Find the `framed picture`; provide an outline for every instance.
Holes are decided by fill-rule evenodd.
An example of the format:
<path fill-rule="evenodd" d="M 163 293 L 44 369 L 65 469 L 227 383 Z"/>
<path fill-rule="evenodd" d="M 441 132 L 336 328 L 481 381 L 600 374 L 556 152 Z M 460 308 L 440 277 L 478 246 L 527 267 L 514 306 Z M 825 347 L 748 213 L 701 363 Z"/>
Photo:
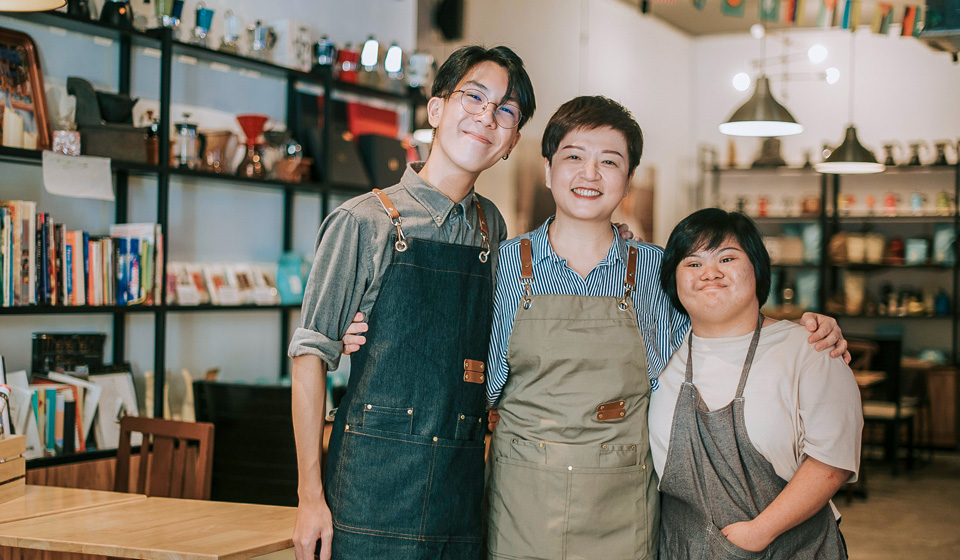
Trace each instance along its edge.
<path fill-rule="evenodd" d="M 31 37 L 21 32 L 0 27 L 0 138 L 3 146 L 30 149 L 49 149 L 51 145 L 51 131 L 38 49 Z"/>

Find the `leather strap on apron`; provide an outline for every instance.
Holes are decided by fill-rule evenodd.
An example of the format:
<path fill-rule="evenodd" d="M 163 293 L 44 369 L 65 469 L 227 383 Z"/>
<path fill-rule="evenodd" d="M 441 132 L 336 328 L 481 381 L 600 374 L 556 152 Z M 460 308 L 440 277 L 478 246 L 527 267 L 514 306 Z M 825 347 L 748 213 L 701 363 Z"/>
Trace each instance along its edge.
<path fill-rule="evenodd" d="M 398 252 L 404 252 L 407 248 L 406 238 L 401 228 L 402 218 L 392 202 L 386 194 L 381 189 L 373 189 L 373 193 L 377 196 L 379 201 L 386 212 L 397 229 L 397 240 L 395 243 L 395 247 Z M 475 196 L 474 201 L 478 216 L 478 220 L 481 233 L 481 251 L 479 258 L 481 262 L 486 263 L 490 255 L 489 233 L 484 211 L 478 199 Z"/>
<path fill-rule="evenodd" d="M 529 309 L 532 305 L 532 284 L 533 280 L 532 265 L 532 245 L 529 238 L 522 238 L 520 242 L 521 280 L 524 286 L 524 293 L 522 303 L 524 309 Z M 638 256 L 638 250 L 631 245 L 628 249 L 628 259 L 626 267 L 626 273 L 623 285 L 624 293 L 618 304 L 618 308 L 622 311 L 629 310 L 627 301 L 631 294 L 636 288 L 636 271 Z"/>
<path fill-rule="evenodd" d="M 745 423 L 743 394 L 759 343 L 763 320 L 761 314 L 749 347 L 734 399 L 725 407 L 710 412 L 693 383 L 692 334 L 689 340 L 685 379 L 678 396 L 667 457 L 660 485 L 662 506 L 661 510 L 660 551 L 663 558 L 684 558 L 710 560 L 741 559 L 838 559 L 846 557 L 832 511 L 828 504 L 812 517 L 779 537 L 763 552 L 749 552 L 737 547 L 722 534 L 722 529 L 733 523 L 753 519 L 781 493 L 787 482 L 778 476 L 772 464 L 757 450 L 749 439 Z"/>

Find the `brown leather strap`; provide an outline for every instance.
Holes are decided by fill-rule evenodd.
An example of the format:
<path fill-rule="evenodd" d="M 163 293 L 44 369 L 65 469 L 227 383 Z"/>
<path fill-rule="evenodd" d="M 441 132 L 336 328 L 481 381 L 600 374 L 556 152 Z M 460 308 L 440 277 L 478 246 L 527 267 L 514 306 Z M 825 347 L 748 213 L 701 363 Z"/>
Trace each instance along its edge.
<path fill-rule="evenodd" d="M 478 384 L 482 384 L 485 380 L 485 376 L 483 373 L 472 371 L 464 371 L 463 380 L 466 382 Z"/>
<path fill-rule="evenodd" d="M 636 286 L 636 271 L 638 255 L 638 251 L 635 247 L 631 246 L 629 248 L 625 283 L 629 286 L 631 290 L 635 290 Z"/>
<path fill-rule="evenodd" d="M 522 279 L 529 280 L 533 280 L 532 267 L 532 248 L 531 241 L 527 238 L 522 238 L 520 242 L 521 277 Z"/>
<path fill-rule="evenodd" d="M 610 402 L 601 404 L 597 406 L 597 412 L 614 410 L 619 409 L 624 409 L 625 405 L 625 400 L 618 400 Z"/>
<path fill-rule="evenodd" d="M 596 418 L 599 421 L 605 421 L 620 420 L 625 417 L 625 409 L 616 409 L 614 410 L 606 411 L 597 413 Z"/>
<path fill-rule="evenodd" d="M 475 204 L 477 209 L 479 224 L 483 236 L 488 238 L 489 234 L 484 212 L 482 208 L 481 204 L 479 200 L 475 198 Z"/>
<path fill-rule="evenodd" d="M 381 189 L 373 189 L 373 193 L 377 196 L 381 204 L 391 219 L 395 220 L 401 217 L 396 209 L 394 205 L 387 195 Z"/>
<path fill-rule="evenodd" d="M 479 373 L 485 372 L 485 366 L 484 362 L 475 360 L 465 359 L 464 362 L 464 367 L 465 371 L 481 372 Z"/>

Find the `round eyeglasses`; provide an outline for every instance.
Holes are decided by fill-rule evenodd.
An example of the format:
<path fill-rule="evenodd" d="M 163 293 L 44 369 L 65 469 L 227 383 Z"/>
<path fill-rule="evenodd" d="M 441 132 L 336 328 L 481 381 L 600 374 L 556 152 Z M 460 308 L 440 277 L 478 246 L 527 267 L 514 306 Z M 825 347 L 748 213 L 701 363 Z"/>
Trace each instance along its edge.
<path fill-rule="evenodd" d="M 516 103 L 508 101 L 498 105 L 488 100 L 487 96 L 481 91 L 474 89 L 462 89 L 451 93 L 461 93 L 461 105 L 468 113 L 476 115 L 483 113 L 488 105 L 493 104 L 494 108 L 493 115 L 496 122 L 500 127 L 509 129 L 516 128 L 519 124 L 522 117 L 520 109 Z"/>

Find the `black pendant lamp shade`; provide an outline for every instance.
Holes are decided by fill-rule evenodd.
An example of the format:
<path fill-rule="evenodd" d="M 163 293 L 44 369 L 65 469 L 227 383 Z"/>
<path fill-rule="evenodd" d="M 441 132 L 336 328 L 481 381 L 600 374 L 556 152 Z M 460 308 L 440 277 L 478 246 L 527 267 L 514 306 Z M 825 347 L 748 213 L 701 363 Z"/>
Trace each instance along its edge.
<path fill-rule="evenodd" d="M 860 143 L 854 126 L 850 125 L 846 130 L 845 137 L 842 143 L 822 162 L 815 165 L 816 170 L 822 173 L 845 174 L 861 174 L 882 172 L 885 168 L 884 164 L 878 162 L 874 154 Z"/>
<path fill-rule="evenodd" d="M 774 98 L 770 90 L 769 78 L 762 74 L 757 80 L 756 87 L 752 97 L 738 109 L 726 122 L 719 125 L 719 131 L 724 134 L 735 136 L 768 137 L 777 137 L 798 134 L 803 131 L 803 126 L 799 124 L 787 109 Z"/>

